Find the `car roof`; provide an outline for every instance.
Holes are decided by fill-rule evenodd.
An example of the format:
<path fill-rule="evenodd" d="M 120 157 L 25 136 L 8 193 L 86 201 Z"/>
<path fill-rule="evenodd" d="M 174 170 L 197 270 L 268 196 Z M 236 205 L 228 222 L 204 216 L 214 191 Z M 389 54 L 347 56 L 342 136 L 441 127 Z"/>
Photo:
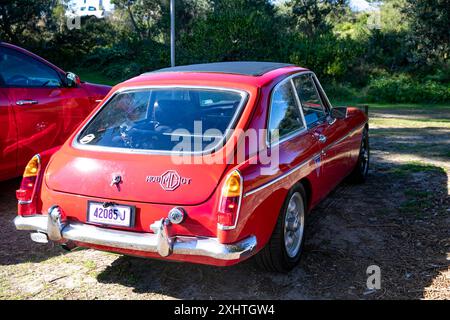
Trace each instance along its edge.
<path fill-rule="evenodd" d="M 203 64 L 199 64 L 160 69 L 152 72 L 148 72 L 119 84 L 117 87 L 137 87 L 155 85 L 192 85 L 203 86 L 207 85 L 211 86 L 230 87 L 238 89 L 257 88 L 276 82 L 285 77 L 298 72 L 310 70 L 295 65 L 283 63 L 268 62 L 240 61 L 238 62 L 222 62 Z"/>
<path fill-rule="evenodd" d="M 242 61 L 235 61 L 231 62 L 222 62 L 199 64 L 186 65 L 160 69 L 152 72 L 152 73 L 167 72 L 180 72 L 213 73 L 220 73 L 241 75 L 250 76 L 261 76 L 271 71 L 281 68 L 294 66 L 292 64 L 272 62 L 243 61 Z"/>

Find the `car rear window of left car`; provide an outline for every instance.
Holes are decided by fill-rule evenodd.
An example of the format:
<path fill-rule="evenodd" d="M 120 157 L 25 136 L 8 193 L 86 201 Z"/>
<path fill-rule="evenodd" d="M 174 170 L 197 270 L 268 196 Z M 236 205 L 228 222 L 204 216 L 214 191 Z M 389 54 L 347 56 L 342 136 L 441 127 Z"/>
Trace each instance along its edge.
<path fill-rule="evenodd" d="M 246 93 L 229 89 L 211 88 L 147 88 L 146 89 L 130 90 L 117 93 L 108 101 L 78 135 L 77 142 L 78 146 L 88 147 L 143 150 L 152 151 L 169 151 L 193 153 L 210 151 L 215 149 L 224 142 L 227 131 L 231 128 L 245 100 Z"/>

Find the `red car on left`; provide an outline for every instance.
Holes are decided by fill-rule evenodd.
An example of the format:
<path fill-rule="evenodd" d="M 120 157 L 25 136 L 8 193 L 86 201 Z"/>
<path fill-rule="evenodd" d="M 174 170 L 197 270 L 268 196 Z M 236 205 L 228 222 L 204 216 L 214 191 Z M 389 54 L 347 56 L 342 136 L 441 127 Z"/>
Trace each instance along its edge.
<path fill-rule="evenodd" d="M 0 42 L 0 181 L 21 175 L 29 159 L 36 153 L 61 145 L 79 124 L 106 95 L 110 91 L 111 87 L 103 85 L 92 84 L 80 81 L 79 77 L 72 73 L 67 73 L 40 57 L 22 48 L 6 43 Z"/>

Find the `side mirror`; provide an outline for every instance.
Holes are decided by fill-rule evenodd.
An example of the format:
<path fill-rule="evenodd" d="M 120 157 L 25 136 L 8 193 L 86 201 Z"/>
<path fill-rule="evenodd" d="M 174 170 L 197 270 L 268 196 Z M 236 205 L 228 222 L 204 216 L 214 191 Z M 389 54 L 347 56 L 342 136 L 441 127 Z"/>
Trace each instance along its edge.
<path fill-rule="evenodd" d="M 66 75 L 66 83 L 69 88 L 78 87 L 81 83 L 80 77 L 75 74 L 71 72 L 68 72 Z"/>
<path fill-rule="evenodd" d="M 345 119 L 347 116 L 347 107 L 333 107 L 331 110 L 331 114 L 332 118 L 337 119 Z"/>

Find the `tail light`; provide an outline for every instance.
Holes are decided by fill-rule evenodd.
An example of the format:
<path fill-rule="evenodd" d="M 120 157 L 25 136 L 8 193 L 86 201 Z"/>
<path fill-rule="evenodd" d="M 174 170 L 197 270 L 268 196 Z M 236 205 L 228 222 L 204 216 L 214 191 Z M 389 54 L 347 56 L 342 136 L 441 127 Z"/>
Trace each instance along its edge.
<path fill-rule="evenodd" d="M 20 204 L 27 204 L 32 202 L 35 189 L 37 183 L 41 165 L 41 160 L 39 155 L 35 155 L 28 163 L 26 167 L 24 172 L 23 177 L 21 184 L 20 189 L 16 191 L 16 197 Z"/>
<path fill-rule="evenodd" d="M 224 182 L 221 193 L 221 199 L 219 204 L 218 217 L 218 225 L 219 229 L 226 230 L 234 229 L 236 226 L 241 202 L 243 187 L 243 180 L 241 175 L 238 170 L 234 170 L 227 176 Z"/>

